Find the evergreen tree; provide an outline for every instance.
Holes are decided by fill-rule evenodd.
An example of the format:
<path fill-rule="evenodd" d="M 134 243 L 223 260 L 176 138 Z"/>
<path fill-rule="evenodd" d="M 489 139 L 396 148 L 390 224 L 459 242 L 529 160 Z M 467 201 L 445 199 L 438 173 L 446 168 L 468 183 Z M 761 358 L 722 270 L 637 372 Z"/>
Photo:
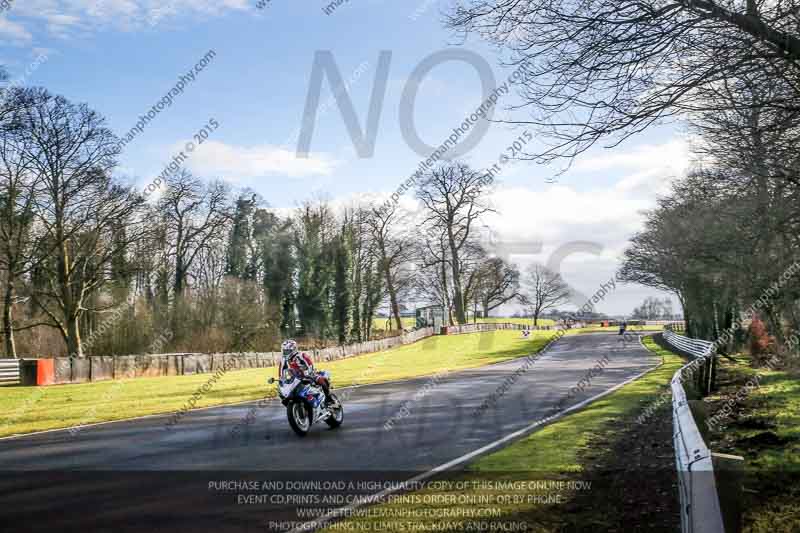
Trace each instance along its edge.
<path fill-rule="evenodd" d="M 254 272 L 252 272 L 251 249 L 253 237 L 252 220 L 256 205 L 256 194 L 244 194 L 236 200 L 231 230 L 227 249 L 226 266 L 226 274 L 242 279 L 253 279 Z"/>
<path fill-rule="evenodd" d="M 323 203 L 315 207 L 308 204 L 302 208 L 298 218 L 295 233 L 297 280 L 296 305 L 302 334 L 323 338 L 327 336 L 330 323 L 330 296 L 331 292 L 333 256 L 327 240 L 331 215 L 327 206 Z"/>
<path fill-rule="evenodd" d="M 344 344 L 347 339 L 349 321 L 350 299 L 350 294 L 349 277 L 350 271 L 349 256 L 346 247 L 346 242 L 343 229 L 343 234 L 339 236 L 335 253 L 335 267 L 333 305 L 334 313 L 334 324 L 338 340 L 340 344 Z"/>

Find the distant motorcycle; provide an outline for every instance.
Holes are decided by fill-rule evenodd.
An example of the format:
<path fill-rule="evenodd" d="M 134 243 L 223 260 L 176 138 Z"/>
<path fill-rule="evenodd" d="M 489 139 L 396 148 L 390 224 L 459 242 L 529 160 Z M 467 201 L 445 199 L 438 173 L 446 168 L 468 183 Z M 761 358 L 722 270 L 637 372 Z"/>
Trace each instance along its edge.
<path fill-rule="evenodd" d="M 281 365 L 283 370 L 277 381 L 278 385 L 278 395 L 287 410 L 287 416 L 290 426 L 298 436 L 305 437 L 313 424 L 324 421 L 332 428 L 338 428 L 343 423 L 343 408 L 337 397 L 331 392 L 331 401 L 330 406 L 325 406 L 325 395 L 323 390 L 310 379 L 293 370 L 287 365 Z M 275 378 L 269 378 L 268 383 L 272 384 L 276 382 Z M 330 379 L 326 372 L 320 372 L 319 374 Z"/>

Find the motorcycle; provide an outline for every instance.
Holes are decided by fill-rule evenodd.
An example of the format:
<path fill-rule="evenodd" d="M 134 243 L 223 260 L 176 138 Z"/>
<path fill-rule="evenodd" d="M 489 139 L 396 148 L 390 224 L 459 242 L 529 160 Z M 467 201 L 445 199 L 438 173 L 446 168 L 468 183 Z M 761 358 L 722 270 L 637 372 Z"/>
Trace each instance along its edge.
<path fill-rule="evenodd" d="M 313 424 L 324 421 L 332 428 L 338 428 L 343 423 L 343 408 L 337 397 L 331 392 L 331 402 L 329 407 L 325 405 L 325 394 L 322 388 L 312 380 L 293 370 L 286 365 L 282 365 L 283 370 L 277 381 L 279 398 L 287 410 L 287 416 L 290 426 L 298 436 L 305 437 Z M 319 371 L 319 375 L 329 379 L 329 373 Z M 270 378 L 267 383 L 272 384 L 276 382 L 275 378 Z"/>

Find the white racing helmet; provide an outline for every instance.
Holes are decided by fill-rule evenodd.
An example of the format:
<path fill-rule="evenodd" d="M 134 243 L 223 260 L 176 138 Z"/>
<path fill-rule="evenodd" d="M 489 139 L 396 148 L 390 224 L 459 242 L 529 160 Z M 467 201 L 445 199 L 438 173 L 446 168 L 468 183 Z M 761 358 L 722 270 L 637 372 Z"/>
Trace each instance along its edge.
<path fill-rule="evenodd" d="M 288 357 L 292 356 L 298 352 L 298 347 L 296 341 L 290 339 L 283 342 L 281 347 L 282 353 L 284 356 Z"/>

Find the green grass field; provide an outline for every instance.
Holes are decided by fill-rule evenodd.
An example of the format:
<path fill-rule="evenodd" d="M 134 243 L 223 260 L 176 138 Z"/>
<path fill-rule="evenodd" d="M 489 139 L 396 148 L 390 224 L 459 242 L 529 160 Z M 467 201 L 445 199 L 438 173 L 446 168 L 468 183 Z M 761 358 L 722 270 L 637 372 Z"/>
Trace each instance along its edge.
<path fill-rule="evenodd" d="M 532 319 L 520 318 L 490 317 L 477 319 L 477 323 L 509 323 L 527 325 L 532 325 Z M 387 331 L 387 329 L 394 329 L 394 321 L 386 318 L 373 318 L 373 329 L 376 331 Z M 401 317 L 401 321 L 404 328 L 413 328 L 415 325 L 415 318 L 411 317 Z M 543 326 L 551 326 L 555 324 L 555 321 L 551 319 L 538 319 L 538 325 Z"/>
<path fill-rule="evenodd" d="M 518 479 L 508 474 L 529 472 L 543 474 L 563 480 L 578 480 L 583 469 L 581 457 L 593 451 L 588 447 L 589 441 L 601 437 L 612 439 L 618 430 L 619 424 L 626 420 L 633 422 L 644 406 L 655 399 L 667 386 L 674 373 L 683 363 L 681 358 L 661 348 L 648 337 L 643 341 L 649 349 L 662 358 L 663 364 L 638 380 L 593 403 L 584 409 L 555 422 L 507 447 L 478 459 L 469 466 L 461 479 Z M 364 531 L 380 520 L 385 531 L 409 531 L 418 526 L 420 531 L 432 531 L 438 519 L 426 517 L 448 508 L 453 498 L 491 496 L 492 490 L 469 487 L 463 490 L 441 490 L 425 489 L 415 494 L 423 501 L 428 497 L 433 503 L 415 503 L 412 498 L 400 498 L 396 502 L 381 505 L 370 517 L 357 517 L 330 527 L 325 531 Z M 526 502 L 491 503 L 490 507 L 501 510 L 501 517 L 492 517 L 491 522 L 523 519 L 530 525 L 536 525 L 533 531 L 562 531 L 561 527 L 572 519 L 559 513 L 571 514 L 568 504 L 554 505 L 527 502 L 527 496 L 542 496 L 542 490 L 512 491 Z M 419 511 L 420 518 L 395 520 L 387 520 L 381 516 L 397 516 L 401 509 L 407 515 Z M 451 519 L 461 523 L 450 529 L 468 531 L 468 522 L 475 519 Z"/>
<path fill-rule="evenodd" d="M 182 408 L 191 396 L 211 378 L 212 374 L 148 378 L 35 388 L 10 386 L 0 387 L 0 403 L 3 407 L 0 417 L 0 436 L 134 417 L 143 415 L 174 412 Z M 518 331 L 498 331 L 484 333 L 428 338 L 418 342 L 381 352 L 320 364 L 321 368 L 332 371 L 334 386 L 340 387 L 404 379 L 434 374 L 446 370 L 466 369 L 516 358 L 538 351 L 553 333 L 537 332 L 530 339 L 523 339 Z M 276 374 L 276 368 L 230 371 L 216 382 L 211 390 L 196 402 L 197 408 L 247 401 L 275 395 L 275 387 L 265 384 L 267 378 Z"/>

